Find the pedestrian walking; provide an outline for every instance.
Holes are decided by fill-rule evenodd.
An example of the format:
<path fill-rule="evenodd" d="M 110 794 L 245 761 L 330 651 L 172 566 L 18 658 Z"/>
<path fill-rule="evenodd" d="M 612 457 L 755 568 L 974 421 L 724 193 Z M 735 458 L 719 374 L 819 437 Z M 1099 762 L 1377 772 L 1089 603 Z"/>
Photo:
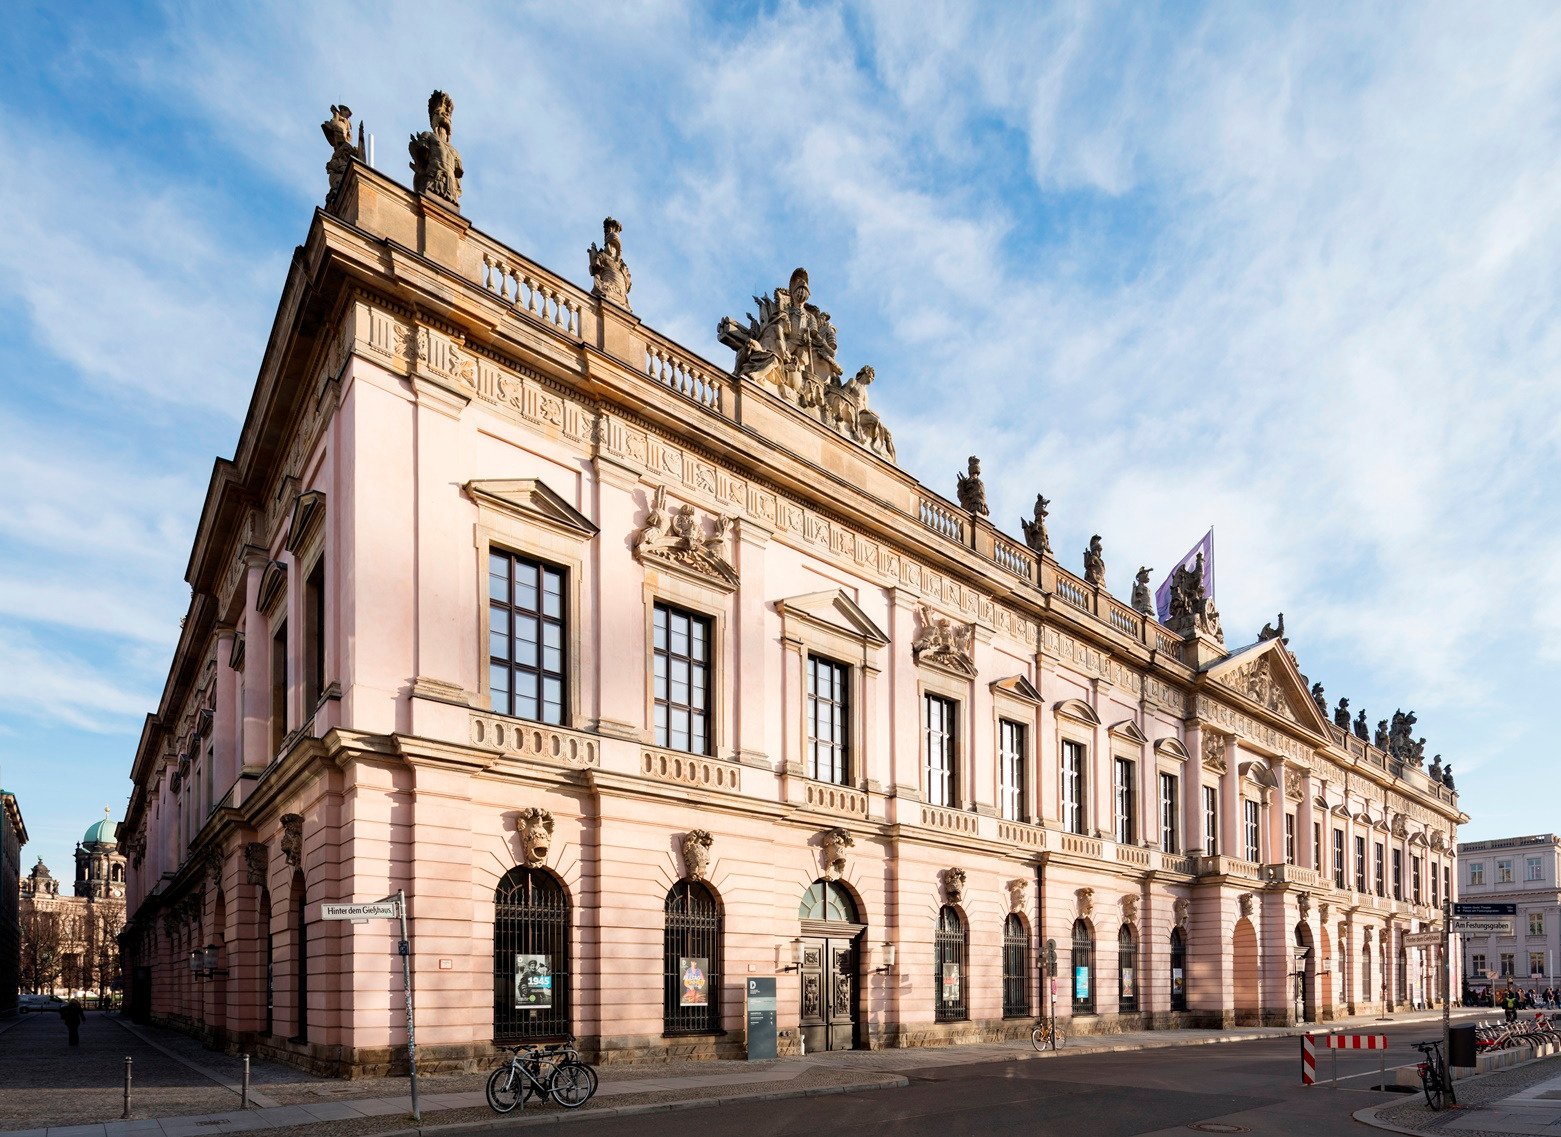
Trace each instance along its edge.
<path fill-rule="evenodd" d="M 1505 992 L 1502 999 L 1502 1004 L 1507 1022 L 1515 1022 L 1517 1018 L 1518 998 L 1514 989 L 1509 987 Z"/>
<path fill-rule="evenodd" d="M 66 1003 L 59 1013 L 67 1028 L 69 1046 L 79 1046 L 79 1029 L 85 1017 L 85 1012 L 79 1001 L 73 998 Z"/>

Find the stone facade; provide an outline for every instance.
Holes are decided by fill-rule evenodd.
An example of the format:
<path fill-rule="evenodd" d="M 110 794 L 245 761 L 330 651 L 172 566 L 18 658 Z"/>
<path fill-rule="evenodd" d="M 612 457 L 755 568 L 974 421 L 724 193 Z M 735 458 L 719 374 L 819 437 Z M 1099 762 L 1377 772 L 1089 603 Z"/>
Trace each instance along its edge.
<path fill-rule="evenodd" d="M 1464 843 L 1458 845 L 1458 871 L 1461 876 L 1460 900 L 1481 903 L 1511 903 L 1517 906 L 1513 936 L 1460 936 L 1464 973 L 1469 984 L 1488 993 L 1490 989 L 1511 986 L 1535 992 L 1558 987 L 1555 967 L 1561 963 L 1561 839 L 1553 833 Z"/>
<path fill-rule="evenodd" d="M 1462 817 L 1452 790 L 1332 726 L 1278 639 L 1228 651 L 1199 612 L 1180 636 L 1054 562 L 1039 525 L 1022 543 L 898 469 L 888 431 L 835 360 L 838 336 L 801 270 L 720 335 L 738 354 L 730 371 L 658 335 L 601 286 L 603 249 L 593 250 L 594 294 L 491 241 L 441 198 L 412 192 L 350 157 L 291 268 L 236 457 L 217 465 L 190 561 L 191 604 L 164 695 L 139 745 L 122 839 L 130 854 L 132 1002 L 146 1017 L 325 1071 L 362 1072 L 397 1067 L 405 1048 L 392 924 L 322 921 L 319 904 L 408 894 L 424 1069 L 490 1063 L 495 1043 L 575 1033 L 601 1059 L 743 1054 L 745 978 L 778 978 L 782 1051 L 952 1043 L 1026 1033 L 1052 990 L 1036 973 L 1050 941 L 1059 961 L 1056 1008 L 1079 1031 L 1318 1018 L 1404 1003 L 1382 966 L 1392 943 L 1436 912 L 1334 877 L 1312 834 L 1420 850 L 1442 871 Z M 209 945 L 219 966 L 202 979 L 185 960 Z"/>
<path fill-rule="evenodd" d="M 118 939 L 125 921 L 126 859 L 118 850 L 114 823 L 106 817 L 88 827 L 74 853 L 76 872 L 71 892 L 64 892 L 41 858 L 21 881 L 19 907 L 20 941 L 19 973 L 22 988 L 28 992 L 80 996 L 105 996 L 121 975 Z"/>
<path fill-rule="evenodd" d="M 19 989 L 20 935 L 20 867 L 21 851 L 28 839 L 21 812 L 14 795 L 0 788 L 0 1018 L 8 1018 L 16 1014 Z"/>

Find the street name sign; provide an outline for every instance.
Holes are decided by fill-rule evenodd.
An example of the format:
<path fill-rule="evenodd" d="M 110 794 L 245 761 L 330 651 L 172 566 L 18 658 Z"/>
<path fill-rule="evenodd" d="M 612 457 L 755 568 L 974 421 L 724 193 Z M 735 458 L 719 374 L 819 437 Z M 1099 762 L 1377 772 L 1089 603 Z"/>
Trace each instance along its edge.
<path fill-rule="evenodd" d="M 1515 920 L 1506 918 L 1460 918 L 1453 921 L 1453 931 L 1465 935 L 1490 936 L 1511 936 L 1515 934 Z"/>
<path fill-rule="evenodd" d="M 1453 908 L 1453 915 L 1459 917 L 1515 917 L 1517 913 L 1517 907 L 1515 903 L 1454 903 Z"/>
<path fill-rule="evenodd" d="M 1440 944 L 1442 939 L 1442 932 L 1438 930 L 1407 934 L 1403 936 L 1403 943 L 1409 947 L 1421 947 L 1436 946 Z"/>
<path fill-rule="evenodd" d="M 397 903 L 395 900 L 353 903 L 323 903 L 320 917 L 325 920 L 364 920 L 376 918 L 394 918 L 398 916 Z"/>

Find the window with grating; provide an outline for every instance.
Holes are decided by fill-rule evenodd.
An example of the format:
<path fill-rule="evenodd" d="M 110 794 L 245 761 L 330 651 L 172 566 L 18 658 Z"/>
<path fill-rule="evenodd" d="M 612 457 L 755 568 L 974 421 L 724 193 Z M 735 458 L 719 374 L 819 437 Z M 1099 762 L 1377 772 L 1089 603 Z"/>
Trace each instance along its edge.
<path fill-rule="evenodd" d="M 1187 1011 L 1186 974 L 1186 952 L 1185 941 L 1180 929 L 1173 929 L 1170 940 L 1170 959 L 1171 977 L 1170 988 L 1171 996 L 1170 1005 L 1172 1011 Z"/>
<path fill-rule="evenodd" d="M 547 870 L 516 867 L 504 876 L 495 892 L 494 953 L 494 1042 L 505 1044 L 564 1038 L 572 1033 L 569 1009 L 570 977 L 570 900 L 560 880 Z"/>
<path fill-rule="evenodd" d="M 1071 968 L 1073 1010 L 1075 1014 L 1095 1014 L 1095 980 L 1093 964 L 1093 935 L 1087 922 L 1081 919 L 1073 925 Z"/>
<path fill-rule="evenodd" d="M 1132 1013 L 1138 1011 L 1138 988 L 1137 943 L 1132 926 L 1124 924 L 1119 931 L 1118 944 L 1119 986 L 1119 1012 Z"/>
<path fill-rule="evenodd" d="M 940 1022 L 965 1020 L 969 1017 L 965 968 L 966 954 L 966 937 L 962 919 L 957 911 L 949 906 L 943 906 L 940 910 L 935 941 L 935 1019 Z"/>
<path fill-rule="evenodd" d="M 1031 1013 L 1028 937 L 1022 919 L 1016 914 L 1011 914 L 1005 919 L 1003 941 L 1003 1012 L 1005 1017 L 1028 1017 Z"/>
<path fill-rule="evenodd" d="M 715 895 L 700 882 L 678 881 L 669 890 L 665 902 L 664 963 L 664 1030 L 668 1033 L 708 1033 L 720 1030 L 719 996 L 721 989 L 722 926 Z"/>

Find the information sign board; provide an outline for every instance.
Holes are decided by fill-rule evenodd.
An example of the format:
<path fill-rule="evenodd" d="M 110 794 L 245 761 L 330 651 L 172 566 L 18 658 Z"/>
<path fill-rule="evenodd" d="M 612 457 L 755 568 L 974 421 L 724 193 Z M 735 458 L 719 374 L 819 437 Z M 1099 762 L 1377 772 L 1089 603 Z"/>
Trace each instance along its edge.
<path fill-rule="evenodd" d="M 747 1060 L 772 1059 L 776 1057 L 777 1015 L 776 981 L 774 977 L 748 977 L 746 983 Z"/>
<path fill-rule="evenodd" d="M 1493 918 L 1464 918 L 1454 920 L 1452 930 L 1463 935 L 1488 936 L 1513 936 L 1515 932 L 1515 921 L 1511 919 Z"/>
<path fill-rule="evenodd" d="M 1428 931 L 1416 933 L 1410 933 L 1403 936 L 1403 943 L 1409 947 L 1424 947 L 1435 946 L 1441 943 L 1442 935 L 1441 931 Z"/>
<path fill-rule="evenodd" d="M 1492 917 L 1517 916 L 1517 908 L 1516 903 L 1454 903 L 1453 908 L 1453 916 L 1464 917 Z"/>
<path fill-rule="evenodd" d="M 321 918 L 325 920 L 364 920 L 374 918 L 394 918 L 398 916 L 396 900 L 384 900 L 380 901 L 355 903 L 322 903 Z"/>

